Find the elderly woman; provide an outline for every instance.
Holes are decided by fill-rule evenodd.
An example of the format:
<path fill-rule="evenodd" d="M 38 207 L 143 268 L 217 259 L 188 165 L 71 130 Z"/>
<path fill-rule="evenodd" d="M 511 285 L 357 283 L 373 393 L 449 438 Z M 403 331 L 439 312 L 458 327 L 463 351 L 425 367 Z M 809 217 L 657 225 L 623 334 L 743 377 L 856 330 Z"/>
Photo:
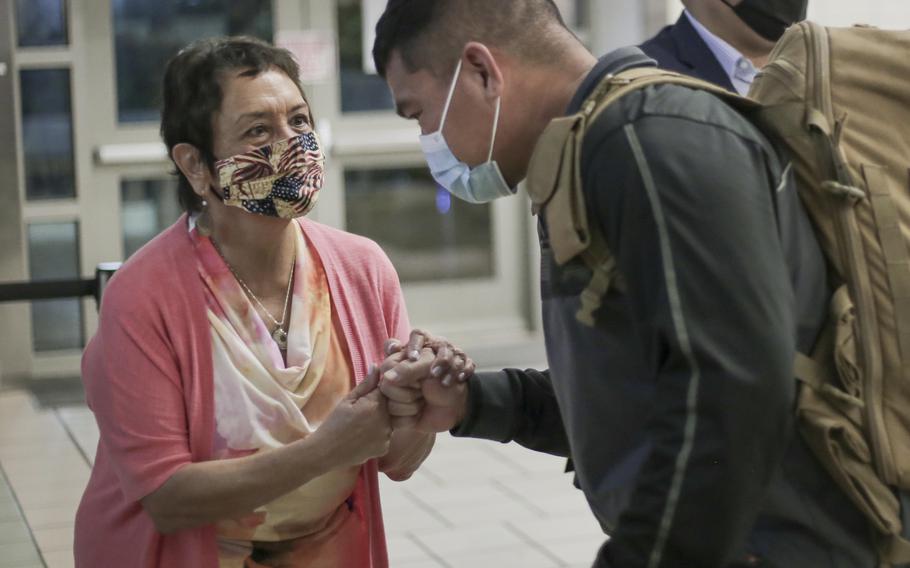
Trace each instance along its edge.
<path fill-rule="evenodd" d="M 179 175 L 180 198 L 188 214 L 133 256 L 118 272 L 105 292 L 98 331 L 84 352 L 83 373 L 88 400 L 101 430 L 97 458 L 76 518 L 75 564 L 81 567 L 383 567 L 388 565 L 378 491 L 378 471 L 396 480 L 406 479 L 429 453 L 433 436 L 404 430 L 392 432 L 385 400 L 376 388 L 378 373 L 367 367 L 382 358 L 385 338 L 406 336 L 408 324 L 397 276 L 378 245 L 304 219 L 322 190 L 324 158 L 295 63 L 288 52 L 247 37 L 200 41 L 183 50 L 169 64 L 165 78 L 161 132 Z"/>

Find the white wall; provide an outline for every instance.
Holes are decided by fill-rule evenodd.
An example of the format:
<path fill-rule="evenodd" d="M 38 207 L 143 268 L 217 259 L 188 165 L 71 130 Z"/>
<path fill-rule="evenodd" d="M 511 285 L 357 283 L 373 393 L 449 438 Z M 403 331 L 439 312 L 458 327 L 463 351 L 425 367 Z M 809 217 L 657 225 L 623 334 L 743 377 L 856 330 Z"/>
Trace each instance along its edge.
<path fill-rule="evenodd" d="M 809 18 L 825 25 L 832 26 L 847 26 L 857 23 L 869 24 L 888 29 L 910 29 L 910 0 L 809 0 Z M 681 0 L 667 0 L 667 22 L 675 21 L 682 9 Z"/>
<path fill-rule="evenodd" d="M 910 29 L 910 1 L 906 0 L 810 0 L 808 18 L 829 26 L 847 26 L 858 23 L 869 24 L 888 29 Z"/>
<path fill-rule="evenodd" d="M 594 54 L 600 55 L 623 46 L 635 45 L 647 39 L 644 4 L 641 0 L 590 0 L 590 15 L 592 22 L 592 33 L 589 47 Z"/>

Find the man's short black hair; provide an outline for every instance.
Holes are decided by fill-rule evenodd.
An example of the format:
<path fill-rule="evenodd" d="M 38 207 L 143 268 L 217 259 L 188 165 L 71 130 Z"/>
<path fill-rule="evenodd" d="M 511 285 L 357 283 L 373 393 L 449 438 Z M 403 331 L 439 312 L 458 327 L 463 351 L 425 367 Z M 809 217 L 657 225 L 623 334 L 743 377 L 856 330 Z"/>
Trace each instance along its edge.
<path fill-rule="evenodd" d="M 168 62 L 163 81 L 163 104 L 160 131 L 169 153 L 178 143 L 189 143 L 196 147 L 210 168 L 214 167 L 212 120 L 214 115 L 221 107 L 223 97 L 222 82 L 226 73 L 238 70 L 242 76 L 254 77 L 271 69 L 280 70 L 296 84 L 305 99 L 305 94 L 299 80 L 299 67 L 290 52 L 253 37 L 236 36 L 204 39 L 193 43 L 183 49 Z M 182 207 L 189 212 L 201 210 L 201 199 L 193 190 L 188 180 L 177 167 L 178 183 L 178 196 Z"/>
<path fill-rule="evenodd" d="M 553 34 L 554 30 L 569 32 L 554 0 L 390 0 L 376 27 L 376 37 L 373 49 L 374 62 L 379 75 L 385 78 L 387 66 L 394 52 L 398 51 L 408 71 L 427 69 L 436 75 L 454 68 L 463 46 L 472 40 L 505 50 L 525 58 L 545 61 L 552 56 L 554 47 L 564 45 L 566 34 Z"/>

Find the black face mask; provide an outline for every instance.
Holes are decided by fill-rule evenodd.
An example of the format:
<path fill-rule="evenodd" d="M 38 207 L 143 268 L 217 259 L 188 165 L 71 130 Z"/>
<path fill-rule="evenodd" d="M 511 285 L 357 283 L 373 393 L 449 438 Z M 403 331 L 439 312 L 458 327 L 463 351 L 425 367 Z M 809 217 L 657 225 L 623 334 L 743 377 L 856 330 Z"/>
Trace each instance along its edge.
<path fill-rule="evenodd" d="M 736 13 L 738 17 L 754 31 L 764 38 L 774 42 L 778 41 L 790 25 L 805 19 L 807 11 L 808 0 L 746 0 L 735 6 L 731 4 L 731 0 L 721 0 L 726 4 Z"/>

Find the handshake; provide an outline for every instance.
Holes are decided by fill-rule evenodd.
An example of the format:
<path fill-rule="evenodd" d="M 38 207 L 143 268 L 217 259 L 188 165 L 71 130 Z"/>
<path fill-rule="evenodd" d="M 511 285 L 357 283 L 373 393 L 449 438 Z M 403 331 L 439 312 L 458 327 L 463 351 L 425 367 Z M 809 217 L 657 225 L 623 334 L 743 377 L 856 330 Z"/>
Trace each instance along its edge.
<path fill-rule="evenodd" d="M 474 373 L 475 367 L 473 361 L 463 352 L 444 339 L 433 336 L 421 330 L 413 330 L 408 342 L 405 346 L 395 339 L 388 340 L 385 345 L 386 359 L 373 372 L 378 375 L 378 388 L 387 400 L 387 407 L 393 429 L 399 430 L 410 429 L 426 433 L 444 432 L 458 425 L 464 417 L 467 400 L 467 381 Z"/>
<path fill-rule="evenodd" d="M 421 330 L 413 330 L 406 346 L 396 339 L 388 339 L 385 344 L 386 359 L 380 364 L 372 366 L 368 375 L 347 397 L 349 404 L 363 399 L 382 408 L 386 423 L 385 429 L 400 430 L 411 430 L 427 434 L 447 431 L 460 423 L 464 417 L 467 403 L 467 388 L 465 383 L 474 374 L 475 364 L 460 350 L 444 339 L 435 337 Z M 364 413 L 372 413 L 372 409 L 364 409 Z"/>
<path fill-rule="evenodd" d="M 405 346 L 395 338 L 385 342 L 385 360 L 379 365 L 373 365 L 369 373 L 335 408 L 318 429 L 315 435 L 330 440 L 336 459 L 333 468 L 360 464 L 371 458 L 379 458 L 380 469 L 394 479 L 405 479 L 424 459 L 432 447 L 433 434 L 450 430 L 463 420 L 467 406 L 468 390 L 465 383 L 474 373 L 474 363 L 460 350 L 447 341 L 419 330 L 414 330 Z"/>
<path fill-rule="evenodd" d="M 432 446 L 433 434 L 450 430 L 462 421 L 466 410 L 468 392 L 466 382 L 474 373 L 474 363 L 461 351 L 443 339 L 434 337 L 420 330 L 411 333 L 407 346 L 392 338 L 385 343 L 386 359 L 379 365 L 374 365 L 367 377 L 352 390 L 335 408 L 315 434 L 329 440 L 338 459 L 332 467 L 358 465 L 371 458 L 379 458 L 380 471 L 385 471 L 394 479 L 405 479 L 424 459 Z"/>

